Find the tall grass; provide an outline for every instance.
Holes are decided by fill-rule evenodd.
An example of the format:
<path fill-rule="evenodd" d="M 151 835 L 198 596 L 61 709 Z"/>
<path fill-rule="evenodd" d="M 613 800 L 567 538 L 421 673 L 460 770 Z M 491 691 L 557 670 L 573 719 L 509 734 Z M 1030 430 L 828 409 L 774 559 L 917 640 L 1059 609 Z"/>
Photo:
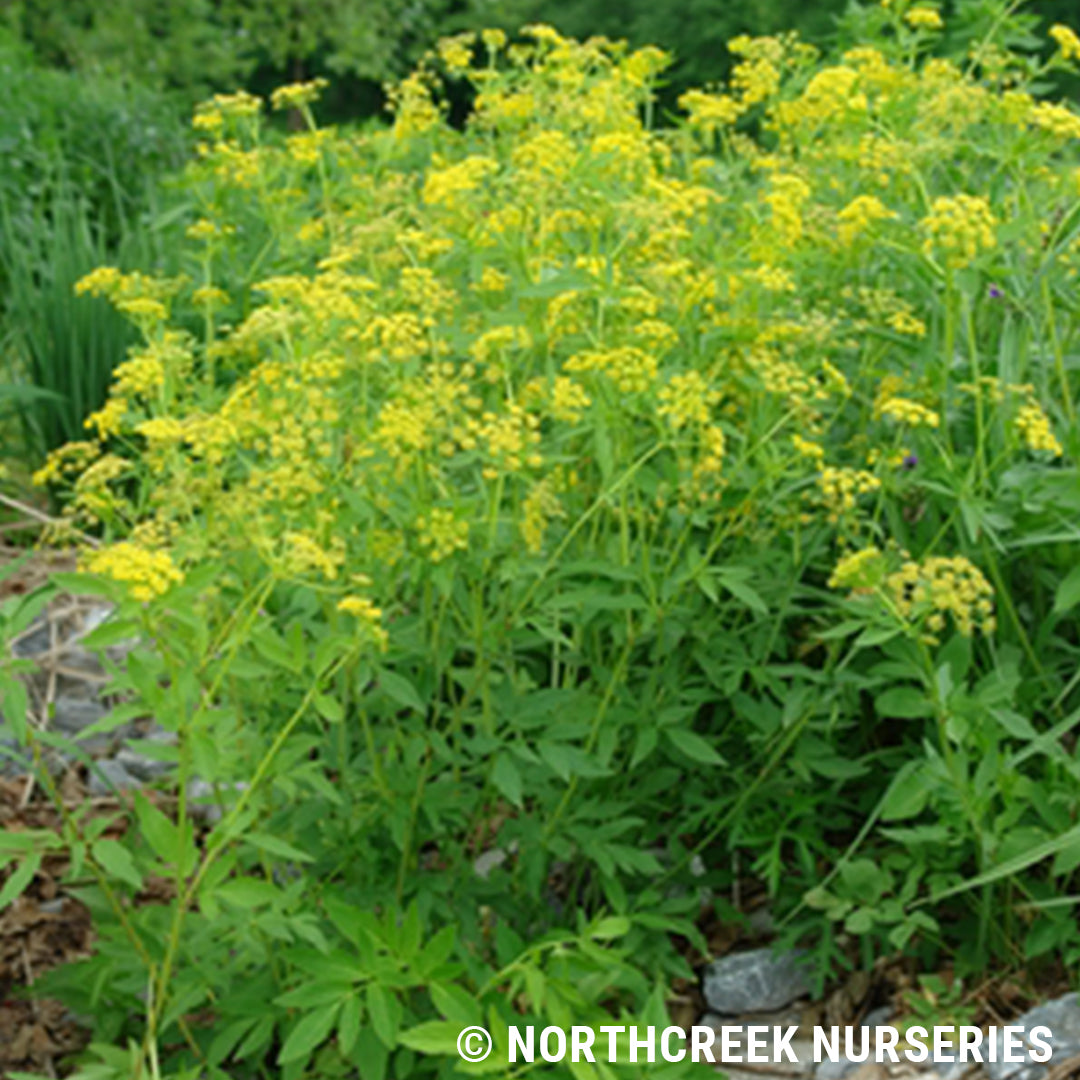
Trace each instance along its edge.
<path fill-rule="evenodd" d="M 83 435 L 84 417 L 103 402 L 110 372 L 133 339 L 132 329 L 101 300 L 73 295 L 74 282 L 100 264 L 158 265 L 163 246 L 153 225 L 159 178 L 183 159 L 187 129 L 175 100 L 115 80 L 44 69 L 28 51 L 0 30 L 0 71 L 5 87 L 5 107 L 0 112 L 0 145 L 5 151 L 5 168 L 0 170 L 0 457 L 21 459 L 30 465 L 49 449 Z"/>
<path fill-rule="evenodd" d="M 103 403 L 111 371 L 132 340 L 132 329 L 101 300 L 74 295 L 74 282 L 95 266 L 111 260 L 115 255 L 86 198 L 64 181 L 50 196 L 20 210 L 4 205 L 0 219 L 0 271 L 5 287 L 3 314 L 3 383 L 0 400 L 18 419 L 26 447 L 34 456 L 81 435 L 85 416 Z M 131 255 L 133 232 L 124 228 L 119 247 Z"/>

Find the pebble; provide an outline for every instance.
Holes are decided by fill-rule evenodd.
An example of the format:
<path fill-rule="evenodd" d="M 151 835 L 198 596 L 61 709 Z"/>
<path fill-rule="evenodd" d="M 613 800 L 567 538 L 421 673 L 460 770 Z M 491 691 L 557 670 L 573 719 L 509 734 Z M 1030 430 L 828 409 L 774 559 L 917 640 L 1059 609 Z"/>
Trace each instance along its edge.
<path fill-rule="evenodd" d="M 1004 1053 L 1004 1032 L 999 1028 L 997 1035 L 999 1061 L 985 1064 L 984 1069 L 990 1080 L 1041 1080 L 1054 1065 L 1080 1054 L 1080 999 L 1075 992 L 1032 1008 L 1013 1021 L 1011 1025 L 1022 1026 L 1028 1030 L 1037 1026 L 1049 1027 L 1051 1034 L 1052 1057 L 1049 1062 L 1039 1063 L 1030 1060 L 1029 1048 L 1025 1042 L 1024 1056 L 1026 1060 L 1020 1063 L 1007 1063 L 1000 1060 Z"/>
<path fill-rule="evenodd" d="M 710 1009 L 726 1015 L 779 1010 L 810 991 L 800 961 L 800 952 L 777 953 L 768 947 L 745 952 L 733 953 L 714 961 L 706 967 L 703 977 L 703 995 Z"/>
<path fill-rule="evenodd" d="M 106 796 L 112 794 L 113 790 L 122 791 L 135 789 L 141 786 L 140 780 L 132 775 L 117 761 L 105 759 L 95 763 L 95 768 L 91 770 L 89 780 L 89 791 L 92 796 Z"/>

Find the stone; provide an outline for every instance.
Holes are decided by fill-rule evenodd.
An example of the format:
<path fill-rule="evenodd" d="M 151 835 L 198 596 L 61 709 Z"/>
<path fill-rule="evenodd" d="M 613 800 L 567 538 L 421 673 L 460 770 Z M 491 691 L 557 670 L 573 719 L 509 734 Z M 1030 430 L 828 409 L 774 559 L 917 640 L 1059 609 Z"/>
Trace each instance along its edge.
<path fill-rule="evenodd" d="M 888 1074 L 888 1070 L 885 1064 L 873 1062 L 864 1062 L 856 1067 L 850 1074 L 851 1080 L 887 1080 Z"/>
<path fill-rule="evenodd" d="M 855 1062 L 842 1055 L 835 1062 L 827 1058 L 818 1064 L 815 1073 L 815 1080 L 842 1080 L 851 1076 L 863 1063 Z"/>
<path fill-rule="evenodd" d="M 89 780 L 89 791 L 92 796 L 109 796 L 114 790 L 119 791 L 131 790 L 141 786 L 140 781 L 129 773 L 120 762 L 110 760 L 103 760 L 95 763 L 95 767 L 91 770 Z"/>
<path fill-rule="evenodd" d="M 146 756 L 124 747 L 117 754 L 115 760 L 124 767 L 127 771 L 141 780 L 148 783 L 170 771 L 172 767 L 170 763 Z"/>
<path fill-rule="evenodd" d="M 777 953 L 768 947 L 745 952 L 733 953 L 714 961 L 706 967 L 703 977 L 703 994 L 710 1009 L 718 1013 L 730 1015 L 778 1010 L 808 993 L 809 989 L 800 960 L 801 952 Z"/>
<path fill-rule="evenodd" d="M 508 852 L 502 848 L 492 848 L 480 854 L 474 862 L 474 873 L 482 879 L 486 880 L 492 871 L 504 863 L 509 857 Z"/>
<path fill-rule="evenodd" d="M 893 1015 L 893 1010 L 890 1006 L 887 1005 L 878 1007 L 867 1012 L 866 1016 L 861 1020 L 861 1026 L 866 1026 L 871 1028 L 891 1026 L 891 1022 Z"/>
<path fill-rule="evenodd" d="M 152 746 L 175 746 L 177 742 L 176 734 L 168 731 L 155 724 L 149 731 L 128 740 L 128 744 L 120 749 L 115 757 L 128 771 L 145 782 L 150 782 L 171 771 L 174 766 L 172 761 L 163 759 L 152 752 L 144 752 L 144 748 Z"/>
<path fill-rule="evenodd" d="M 25 659 L 35 657 L 48 652 L 50 648 L 51 636 L 48 621 L 44 616 L 39 616 L 27 631 L 22 634 L 12 645 L 11 649 L 12 655 L 19 659 Z"/>
<path fill-rule="evenodd" d="M 105 706 L 96 700 L 65 696 L 55 699 L 53 715 L 50 720 L 50 726 L 60 733 L 71 736 L 75 736 L 105 716 L 108 711 Z"/>
<path fill-rule="evenodd" d="M 1080 998 L 1075 992 L 1032 1008 L 1013 1021 L 1010 1026 L 1021 1026 L 1027 1030 L 1039 1026 L 1049 1027 L 1052 1055 L 1049 1061 L 1042 1063 L 1030 1061 L 1030 1049 L 1025 1038 L 1024 1062 L 1003 1062 L 1005 1042 L 1003 1025 L 999 1026 L 996 1035 L 998 1061 L 984 1064 L 985 1071 L 991 1080 L 1039 1080 L 1047 1074 L 1051 1067 L 1080 1054 Z"/>

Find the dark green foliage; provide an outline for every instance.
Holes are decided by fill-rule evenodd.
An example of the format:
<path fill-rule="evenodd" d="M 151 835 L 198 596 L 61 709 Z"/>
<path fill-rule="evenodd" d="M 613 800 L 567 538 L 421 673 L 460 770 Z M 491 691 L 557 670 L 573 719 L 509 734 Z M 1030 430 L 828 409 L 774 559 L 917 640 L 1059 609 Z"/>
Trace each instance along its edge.
<path fill-rule="evenodd" d="M 158 177 L 184 159 L 187 148 L 186 126 L 173 103 L 154 92 L 102 77 L 81 77 L 35 64 L 27 49 L 0 33 L 0 73 L 5 89 L 5 108 L 0 111 L 0 151 L 6 166 L 0 173 L 0 421 L 9 433 L 13 413 L 19 418 L 23 443 L 4 440 L 10 455 L 31 460 L 63 442 L 82 437 L 84 416 L 103 402 L 111 371 L 132 339 L 131 330 L 105 303 L 73 294 L 74 283 L 95 266 L 118 260 L 155 265 L 154 229 L 147 229 Z"/>

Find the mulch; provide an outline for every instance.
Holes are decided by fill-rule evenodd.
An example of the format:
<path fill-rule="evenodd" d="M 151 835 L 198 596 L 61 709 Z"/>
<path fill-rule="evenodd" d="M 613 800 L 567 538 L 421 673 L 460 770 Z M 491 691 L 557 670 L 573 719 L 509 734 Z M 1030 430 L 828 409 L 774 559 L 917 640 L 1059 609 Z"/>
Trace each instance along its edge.
<path fill-rule="evenodd" d="M 0 915 L 0 1078 L 12 1071 L 34 1072 L 46 1076 L 61 1076 L 57 1060 L 83 1048 L 89 1036 L 60 1003 L 33 995 L 34 985 L 43 974 L 62 963 L 88 956 L 93 943 L 91 917 L 84 904 L 64 893 L 61 879 L 67 867 L 66 857 L 47 857 L 26 892 Z M 33 829 L 60 829 L 60 815 L 50 804 L 36 800 L 22 806 L 27 779 L 0 780 L 0 827 L 5 833 Z M 65 799 L 79 797 L 81 785 L 73 772 L 61 781 Z"/>

